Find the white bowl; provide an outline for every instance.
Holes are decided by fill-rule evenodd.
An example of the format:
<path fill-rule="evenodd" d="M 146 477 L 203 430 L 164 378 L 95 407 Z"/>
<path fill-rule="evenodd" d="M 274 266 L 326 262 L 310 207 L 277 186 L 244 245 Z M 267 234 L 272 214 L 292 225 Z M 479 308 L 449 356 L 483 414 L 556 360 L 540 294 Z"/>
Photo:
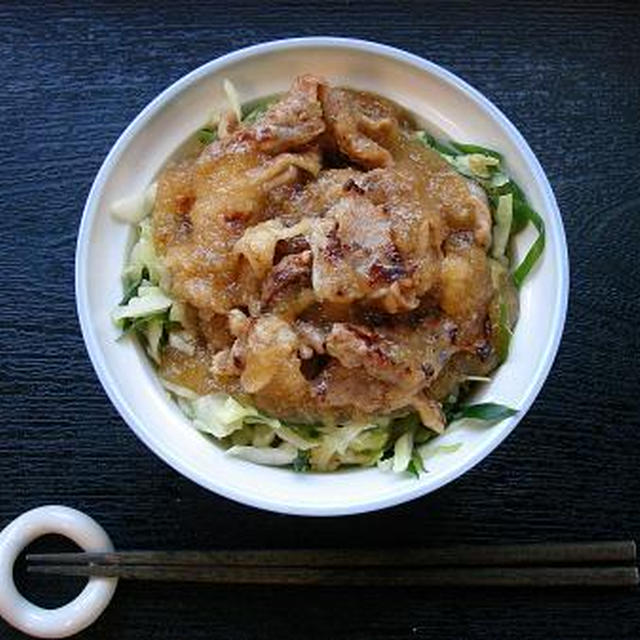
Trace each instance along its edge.
<path fill-rule="evenodd" d="M 135 119 L 116 142 L 102 166 L 89 193 L 79 231 L 76 261 L 76 290 L 78 314 L 89 355 L 106 392 L 126 422 L 150 449 L 181 473 L 210 490 L 244 504 L 282 513 L 321 516 L 353 514 L 387 507 L 422 496 L 452 481 L 488 455 L 514 428 L 532 404 L 550 370 L 563 331 L 568 293 L 568 259 L 562 220 L 546 176 L 527 143 L 506 117 L 476 90 L 443 68 L 406 52 L 370 42 L 335 38 L 305 38 L 271 42 L 237 51 L 206 64 L 180 79 L 151 102 Z M 116 341 L 118 333 L 109 316 L 122 295 L 120 275 L 131 241 L 131 228 L 112 219 L 108 208 L 114 200 L 143 191 L 181 143 L 208 120 L 215 105 L 223 103 L 222 78 L 231 77 L 244 101 L 285 90 L 296 75 L 307 72 L 323 75 L 332 82 L 381 93 L 421 116 L 433 131 L 439 131 L 447 138 L 487 145 L 503 152 L 510 173 L 524 188 L 529 199 L 546 221 L 547 243 L 543 257 L 521 290 L 521 315 L 513 339 L 509 358 L 475 399 L 501 402 L 520 409 L 517 415 L 487 429 L 461 424 L 440 438 L 437 443 L 463 443 L 455 453 L 435 454 L 428 462 L 429 473 L 418 478 L 381 472 L 375 468 L 324 474 L 297 474 L 287 469 L 264 467 L 226 456 L 222 449 L 192 428 L 161 387 L 147 357 L 133 340 Z M 524 232 L 518 240 L 520 254 L 531 240 L 533 232 Z"/>

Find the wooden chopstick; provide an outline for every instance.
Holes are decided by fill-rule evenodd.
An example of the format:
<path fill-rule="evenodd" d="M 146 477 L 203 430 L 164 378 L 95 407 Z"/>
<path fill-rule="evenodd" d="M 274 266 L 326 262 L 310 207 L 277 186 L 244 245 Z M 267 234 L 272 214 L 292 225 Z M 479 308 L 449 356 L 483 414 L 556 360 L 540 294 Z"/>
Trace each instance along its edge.
<path fill-rule="evenodd" d="M 267 584 L 347 586 L 638 586 L 639 578 L 636 562 L 636 544 L 631 541 L 452 547 L 448 548 L 386 549 L 221 550 L 205 552 L 183 551 L 170 552 L 142 551 L 103 553 L 28 554 L 28 571 L 32 573 L 84 576 L 102 576 L 150 580 L 207 582 L 222 584 Z"/>
<path fill-rule="evenodd" d="M 636 562 L 636 545 L 633 540 L 577 543 L 549 543 L 516 545 L 472 546 L 442 548 L 368 549 L 304 549 L 282 550 L 219 550 L 203 552 L 195 551 L 133 551 L 106 553 L 71 553 L 31 554 L 26 557 L 29 563 L 65 565 L 90 564 L 104 566 L 145 565 L 152 566 L 218 566 L 343 567 L 348 568 L 363 567 L 514 566 L 541 566 L 591 564 L 625 564 Z"/>
<path fill-rule="evenodd" d="M 28 572 L 61 575 L 114 577 L 143 580 L 205 582 L 219 584 L 252 584 L 324 586 L 350 586 L 354 587 L 371 586 L 383 587 L 414 586 L 501 586 L 540 587 L 563 586 L 624 587 L 638 586 L 639 582 L 637 567 L 625 566 L 574 567 L 454 567 L 450 568 L 424 567 L 420 569 L 368 567 L 355 568 L 305 567 L 197 566 L 124 565 L 63 565 L 28 566 Z"/>

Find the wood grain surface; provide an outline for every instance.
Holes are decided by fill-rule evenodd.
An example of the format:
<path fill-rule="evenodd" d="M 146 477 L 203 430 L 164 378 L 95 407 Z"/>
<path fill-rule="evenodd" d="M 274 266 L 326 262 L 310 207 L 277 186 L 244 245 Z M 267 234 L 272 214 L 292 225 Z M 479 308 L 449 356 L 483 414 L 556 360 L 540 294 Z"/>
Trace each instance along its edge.
<path fill-rule="evenodd" d="M 0 527 L 29 507 L 56 502 L 86 510 L 106 527 L 118 548 L 314 547 L 431 545 L 640 538 L 640 378 L 639 374 L 640 118 L 640 10 L 637 2 L 426 3 L 332 0 L 317 3 L 243 1 L 236 4 L 166 2 L 61 4 L 25 1 L 0 4 L 0 194 L 0 300 Z M 377 514 L 322 520 L 266 514 L 214 496 L 173 472 L 141 444 L 110 405 L 95 376 L 83 346 L 74 308 L 73 267 L 76 233 L 86 194 L 104 157 L 123 128 L 157 93 L 191 69 L 232 49 L 280 37 L 327 34 L 360 37 L 399 46 L 441 64 L 470 82 L 499 106 L 524 134 L 547 172 L 563 213 L 569 244 L 572 275 L 569 315 L 560 353 L 543 392 L 519 427 L 495 453 L 458 481 L 423 499 Z M 149 640 L 287 638 L 413 639 L 640 638 L 640 594 L 633 592 L 454 590 L 312 589 L 121 583 L 112 605 L 94 626 L 77 637 L 87 639 Z M 21 582 L 41 603 L 59 604 L 78 587 L 71 579 L 23 577 Z M 0 622 L 0 639 L 23 638 Z"/>

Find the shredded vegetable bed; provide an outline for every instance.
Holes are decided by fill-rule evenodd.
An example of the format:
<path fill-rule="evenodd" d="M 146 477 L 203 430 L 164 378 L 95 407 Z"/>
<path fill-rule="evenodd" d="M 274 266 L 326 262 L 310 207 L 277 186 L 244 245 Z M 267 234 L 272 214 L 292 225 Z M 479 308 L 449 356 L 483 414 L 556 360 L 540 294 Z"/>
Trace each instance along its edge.
<path fill-rule="evenodd" d="M 378 466 L 379 470 L 417 476 L 428 470 L 429 456 L 456 452 L 462 444 L 429 444 L 457 420 L 472 420 L 490 425 L 517 413 L 499 403 L 468 404 L 470 390 L 491 380 L 490 376 L 506 359 L 518 314 L 518 292 L 545 249 L 545 224 L 508 173 L 501 153 L 482 146 L 440 140 L 414 125 L 414 120 L 395 103 L 370 93 L 334 87 L 316 76 L 301 76 L 285 94 L 242 106 L 234 85 L 224 82 L 229 107 L 200 129 L 146 191 L 113 203 L 113 215 L 136 226 L 137 236 L 123 272 L 124 295 L 112 315 L 124 338 L 136 336 L 152 360 L 164 387 L 196 429 L 219 441 L 229 455 L 263 465 L 288 466 L 295 471 L 332 471 L 344 466 Z M 516 259 L 513 238 L 531 224 L 538 235 L 520 260 Z"/>

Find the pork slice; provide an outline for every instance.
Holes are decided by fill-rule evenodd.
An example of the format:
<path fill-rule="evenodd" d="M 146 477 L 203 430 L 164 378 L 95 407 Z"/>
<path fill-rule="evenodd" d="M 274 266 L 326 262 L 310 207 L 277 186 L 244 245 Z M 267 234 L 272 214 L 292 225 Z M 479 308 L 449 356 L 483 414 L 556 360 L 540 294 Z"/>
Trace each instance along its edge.
<path fill-rule="evenodd" d="M 177 242 L 184 241 L 189 235 L 191 231 L 191 224 L 190 211 L 195 200 L 195 196 L 191 171 L 192 167 L 190 161 L 182 161 L 169 166 L 162 174 L 159 179 L 153 213 L 154 244 L 159 253 L 164 253 L 168 247 Z"/>
<path fill-rule="evenodd" d="M 311 143 L 325 131 L 322 108 L 318 95 L 322 80 L 312 75 L 304 75 L 297 78 L 286 95 L 280 100 L 269 108 L 263 117 L 258 120 L 251 128 L 251 133 L 257 144 L 259 150 L 272 154 L 299 148 Z"/>
<path fill-rule="evenodd" d="M 401 359 L 400 353 L 392 342 L 383 338 L 380 334 L 364 326 L 335 323 L 326 339 L 326 349 L 328 354 L 338 359 L 343 366 L 350 369 L 362 366 L 370 376 L 388 383 L 402 388 L 418 390 L 426 381 L 425 374 L 418 363 Z"/>
<path fill-rule="evenodd" d="M 281 153 L 257 168 L 249 172 L 249 179 L 262 186 L 263 191 L 268 191 L 284 184 L 295 182 L 299 174 L 298 170 L 302 170 L 316 177 L 321 170 L 321 156 L 318 148 L 313 148 L 304 152 L 298 153 Z"/>
<path fill-rule="evenodd" d="M 315 295 L 320 300 L 342 304 L 351 302 L 365 296 L 367 292 L 366 284 L 358 275 L 345 258 L 345 251 L 337 235 L 337 222 L 329 218 L 323 218 L 312 222 L 309 238 L 313 259 L 312 276 L 312 284 Z"/>
<path fill-rule="evenodd" d="M 350 189 L 327 213 L 324 219 L 312 221 L 309 242 L 313 255 L 313 287 L 318 299 L 329 302 L 346 303 L 365 298 L 380 304 L 391 312 L 415 308 L 419 302 L 410 292 L 411 269 L 407 267 L 392 238 L 390 221 L 383 205 L 376 205 L 355 190 Z"/>
<path fill-rule="evenodd" d="M 438 433 L 442 433 L 446 425 L 446 420 L 440 403 L 433 399 L 428 397 L 423 393 L 418 393 L 412 400 L 412 405 L 417 411 L 423 425 L 433 430 Z"/>
<path fill-rule="evenodd" d="M 315 179 L 302 188 L 287 195 L 286 201 L 280 202 L 280 214 L 284 219 L 292 222 L 307 217 L 323 217 L 333 205 L 344 196 L 345 186 L 355 179 L 362 176 L 362 172 L 350 168 L 348 169 L 322 169 Z"/>
<path fill-rule="evenodd" d="M 368 169 L 379 167 L 389 166 L 394 163 L 391 153 L 383 146 L 382 141 L 398 128 L 398 123 L 392 108 L 385 108 L 386 104 L 380 100 L 347 89 L 333 88 L 323 85 L 320 92 L 324 114 L 329 132 L 334 136 L 338 149 L 357 164 Z"/>
<path fill-rule="evenodd" d="M 347 416 L 357 413 L 368 415 L 384 415 L 400 409 L 411 407 L 415 391 L 400 388 L 376 378 L 363 368 L 347 368 L 340 364 L 337 360 L 333 360 L 312 382 L 312 392 L 320 409 L 334 409 L 338 415 Z"/>
<path fill-rule="evenodd" d="M 320 151 L 307 145 L 324 130 L 321 107 L 317 97 L 319 79 L 303 77 L 295 81 L 289 93 L 269 110 L 259 122 L 249 127 L 241 127 L 225 138 L 207 146 L 193 166 L 191 187 L 192 199 L 188 212 L 189 234 L 168 246 L 166 259 L 174 293 L 196 306 L 223 313 L 240 304 L 248 304 L 244 283 L 248 282 L 252 291 L 271 263 L 275 243 L 287 234 L 284 224 L 273 223 L 278 228 L 252 231 L 263 218 L 269 194 L 272 190 L 295 184 L 309 175 L 317 175 L 321 165 Z M 241 253 L 250 261 L 252 273 L 247 273 L 239 259 Z M 172 229 L 170 234 L 179 239 Z"/>
<path fill-rule="evenodd" d="M 482 187 L 475 182 L 460 175 L 452 167 L 444 167 L 441 171 L 433 173 L 429 178 L 428 189 L 433 193 L 437 194 L 437 204 L 444 227 L 443 234 L 446 238 L 447 232 L 468 230 L 473 232 L 475 243 L 486 250 L 490 245 L 492 236 L 491 231 L 492 220 L 487 197 Z"/>
<path fill-rule="evenodd" d="M 325 343 L 327 335 L 327 331 L 322 327 L 316 325 L 311 322 L 302 320 L 297 320 L 295 324 L 295 329 L 302 344 L 308 347 L 319 355 L 323 355 L 325 352 Z"/>
<path fill-rule="evenodd" d="M 277 373 L 280 367 L 294 356 L 299 346 L 297 335 L 288 323 L 274 315 L 264 315 L 257 319 L 249 330 L 244 351 L 244 368 L 241 375 L 241 382 L 245 392 L 254 393 L 265 387 Z"/>
<path fill-rule="evenodd" d="M 450 236 L 445 244 L 445 257 L 442 264 L 440 307 L 460 326 L 460 341 L 465 342 L 472 342 L 484 333 L 484 325 L 490 302 L 494 292 L 488 260 L 484 250 L 467 237 L 473 232 L 459 232 Z"/>
<path fill-rule="evenodd" d="M 234 246 L 234 253 L 243 255 L 249 263 L 257 277 L 264 278 L 274 262 L 276 248 L 279 242 L 305 234 L 309 228 L 309 223 L 305 218 L 294 225 L 287 227 L 278 219 L 271 219 L 248 228 Z"/>
<path fill-rule="evenodd" d="M 269 308 L 279 299 L 311 288 L 311 251 L 307 250 L 300 253 L 285 256 L 275 265 L 266 278 L 262 286 L 261 299 L 263 309 Z"/>

